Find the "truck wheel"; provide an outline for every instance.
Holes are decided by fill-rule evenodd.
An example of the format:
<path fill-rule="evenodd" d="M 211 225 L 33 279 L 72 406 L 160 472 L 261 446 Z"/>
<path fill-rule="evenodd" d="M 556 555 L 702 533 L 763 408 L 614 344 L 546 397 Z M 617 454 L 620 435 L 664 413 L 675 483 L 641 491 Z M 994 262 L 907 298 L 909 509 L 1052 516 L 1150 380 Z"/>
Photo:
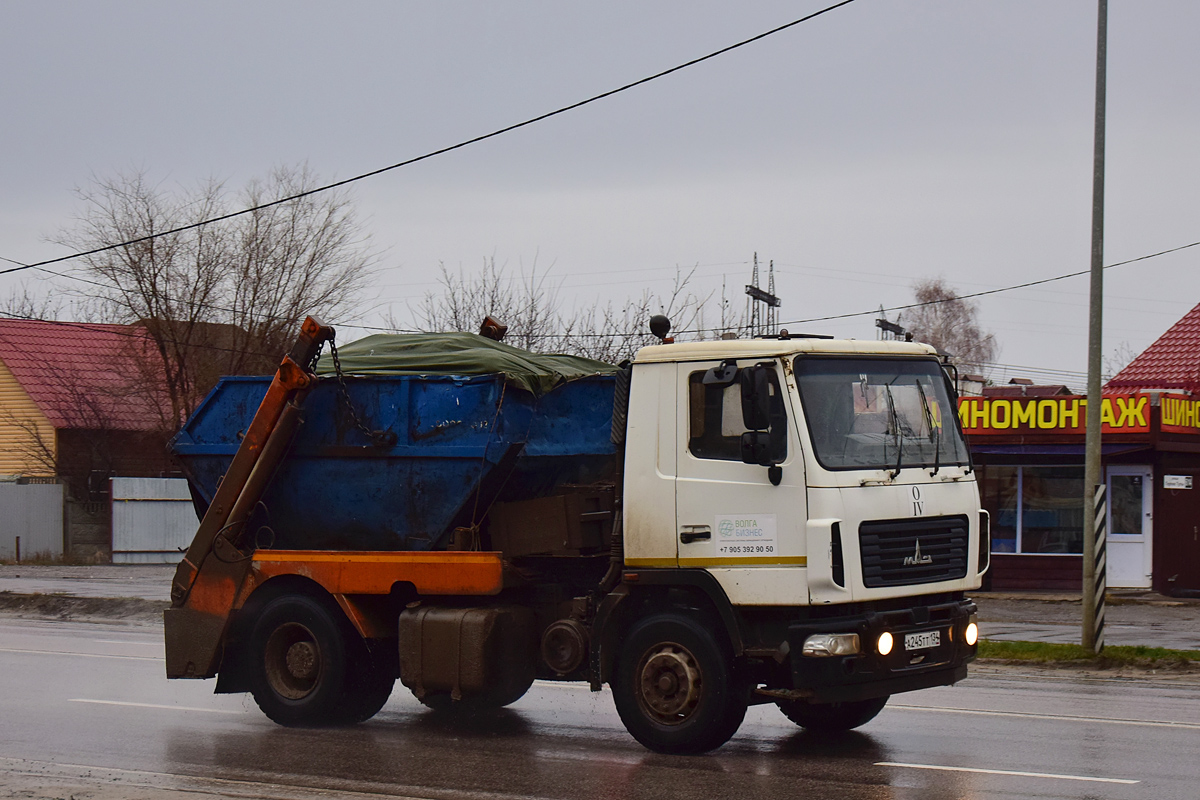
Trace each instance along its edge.
<path fill-rule="evenodd" d="M 361 723 L 373 717 L 386 703 L 393 691 L 395 680 L 378 658 L 372 656 L 364 646 L 361 660 L 352 661 L 353 678 L 343 706 L 343 716 L 346 722 L 353 724 Z"/>
<path fill-rule="evenodd" d="M 794 723 L 811 731 L 828 733 L 849 731 L 870 721 L 883 709 L 889 698 L 885 697 L 866 700 L 817 704 L 800 701 L 782 701 L 778 703 L 780 710 Z"/>
<path fill-rule="evenodd" d="M 731 738 L 743 720 L 748 704 L 748 687 L 735 676 L 729 648 L 717 639 L 702 622 L 681 613 L 665 613 L 644 618 L 631 628 L 619 653 L 612 686 L 617 711 L 629 732 L 648 749 L 664 753 L 701 753 L 719 747 Z"/>
<path fill-rule="evenodd" d="M 251 672 L 251 691 L 258 706 L 273 721 L 286 726 L 315 726 L 337 724 L 346 721 L 347 709 L 343 699 L 348 688 L 347 641 L 343 627 L 327 605 L 312 597 L 297 594 L 280 596 L 270 601 L 261 612 L 250 636 Z"/>

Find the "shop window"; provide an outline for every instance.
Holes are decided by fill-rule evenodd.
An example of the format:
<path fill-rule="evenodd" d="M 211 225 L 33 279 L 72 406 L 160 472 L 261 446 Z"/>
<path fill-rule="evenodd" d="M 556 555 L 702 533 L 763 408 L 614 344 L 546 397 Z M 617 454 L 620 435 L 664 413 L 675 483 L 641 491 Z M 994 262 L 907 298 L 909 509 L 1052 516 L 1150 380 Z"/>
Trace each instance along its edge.
<path fill-rule="evenodd" d="M 1084 469 L 1076 466 L 988 466 L 983 471 L 980 487 L 982 504 L 992 513 L 992 551 L 999 553 L 1055 554 L 1078 554 L 1082 553 L 1083 501 Z"/>
<path fill-rule="evenodd" d="M 1017 553 L 1018 535 L 1019 467 L 1001 466 L 989 466 L 981 472 L 980 489 L 982 506 L 991 514 L 991 537 L 992 551 L 1000 553 Z"/>

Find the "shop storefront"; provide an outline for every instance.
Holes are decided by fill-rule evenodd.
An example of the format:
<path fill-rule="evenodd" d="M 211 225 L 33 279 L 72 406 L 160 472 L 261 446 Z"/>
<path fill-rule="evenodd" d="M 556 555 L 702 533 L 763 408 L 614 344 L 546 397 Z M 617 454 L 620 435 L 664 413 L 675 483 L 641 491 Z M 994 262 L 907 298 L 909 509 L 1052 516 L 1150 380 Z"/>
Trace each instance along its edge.
<path fill-rule="evenodd" d="M 959 415 L 978 469 L 982 504 L 992 519 L 992 567 L 989 577 L 991 589 L 1078 590 L 1081 584 L 1083 539 L 1084 446 L 1087 412 L 1087 398 L 1071 395 L 1035 397 L 961 397 Z M 1200 593 L 1200 402 L 1187 396 L 1159 393 L 1105 395 L 1102 408 L 1102 458 L 1108 493 L 1108 586 L 1115 588 L 1146 588 L 1170 594 Z"/>

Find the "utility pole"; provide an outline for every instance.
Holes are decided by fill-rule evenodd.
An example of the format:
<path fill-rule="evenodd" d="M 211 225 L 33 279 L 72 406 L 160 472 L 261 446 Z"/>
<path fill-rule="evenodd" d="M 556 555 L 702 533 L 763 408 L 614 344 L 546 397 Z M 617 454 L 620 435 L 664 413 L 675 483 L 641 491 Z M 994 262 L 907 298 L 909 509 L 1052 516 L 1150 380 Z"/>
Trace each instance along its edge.
<path fill-rule="evenodd" d="M 1087 409 L 1085 456 L 1083 547 L 1082 646 L 1097 654 L 1103 649 L 1104 595 L 1106 584 L 1105 534 L 1103 516 L 1105 512 L 1101 455 L 1101 391 L 1104 205 L 1107 7 L 1107 0 L 1098 0 L 1092 227 L 1089 314 Z"/>

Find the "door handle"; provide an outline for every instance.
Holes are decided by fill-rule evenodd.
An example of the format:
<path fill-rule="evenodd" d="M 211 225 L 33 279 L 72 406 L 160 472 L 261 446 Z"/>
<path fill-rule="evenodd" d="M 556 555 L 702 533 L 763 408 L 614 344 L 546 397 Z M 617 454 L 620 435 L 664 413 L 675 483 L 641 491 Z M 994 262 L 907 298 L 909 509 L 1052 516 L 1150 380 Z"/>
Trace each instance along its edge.
<path fill-rule="evenodd" d="M 711 539 L 711 528 L 707 525 L 683 525 L 680 534 L 680 541 L 686 545 L 698 540 L 707 540 Z"/>

